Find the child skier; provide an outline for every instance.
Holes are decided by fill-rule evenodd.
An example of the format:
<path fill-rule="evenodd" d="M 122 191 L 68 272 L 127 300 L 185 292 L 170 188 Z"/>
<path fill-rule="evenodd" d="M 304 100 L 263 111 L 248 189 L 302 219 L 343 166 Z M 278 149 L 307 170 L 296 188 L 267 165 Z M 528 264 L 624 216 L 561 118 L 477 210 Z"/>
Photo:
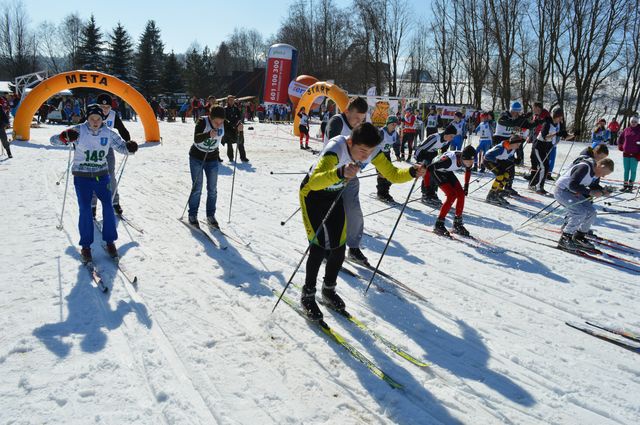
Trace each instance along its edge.
<path fill-rule="evenodd" d="M 434 232 L 439 235 L 450 236 L 445 226 L 445 219 L 455 201 L 456 203 L 454 222 L 452 232 L 464 236 L 469 236 L 468 230 L 464 227 L 462 215 L 464 208 L 465 197 L 468 193 L 468 189 L 471 170 L 476 152 L 472 146 L 467 146 L 461 151 L 450 151 L 445 153 L 438 159 L 430 164 L 427 168 L 424 179 L 425 186 L 429 186 L 431 180 L 435 180 L 438 186 L 446 195 L 446 199 L 442 206 L 434 227 Z M 453 172 L 455 171 L 465 169 L 464 184 L 464 189 Z"/>
<path fill-rule="evenodd" d="M 79 227 L 82 262 L 87 263 L 92 261 L 91 247 L 94 237 L 93 222 L 91 208 L 91 200 L 94 192 L 102 204 L 103 222 L 103 239 L 106 243 L 106 249 L 109 255 L 115 258 L 119 255 L 114 242 L 118 238 L 112 201 L 112 196 L 109 186 L 110 179 L 107 161 L 107 152 L 112 148 L 122 154 L 126 155 L 135 153 L 138 148 L 137 143 L 132 141 L 126 142 L 104 123 L 104 116 L 99 106 L 93 104 L 87 108 L 87 121 L 64 131 L 59 135 L 52 136 L 49 142 L 53 145 L 66 145 L 70 143 L 75 143 L 75 149 L 72 170 L 79 208 Z"/>
<path fill-rule="evenodd" d="M 507 195 L 505 191 L 506 186 L 511 179 L 514 172 L 515 163 L 514 158 L 516 151 L 525 140 L 519 135 L 512 135 L 508 141 L 503 141 L 492 148 L 487 152 L 484 158 L 484 164 L 496 177 L 486 198 L 486 202 L 496 205 L 509 205 L 505 198 Z"/>
<path fill-rule="evenodd" d="M 599 144 L 607 144 L 610 136 L 609 134 L 609 130 L 606 129 L 606 121 L 603 117 L 597 121 L 595 129 L 592 132 L 592 147 L 595 148 Z"/>
<path fill-rule="evenodd" d="M 451 142 L 450 149 L 455 151 L 456 150 L 461 150 L 463 146 L 464 141 L 466 138 L 467 128 L 462 112 L 459 111 L 455 113 L 454 118 L 450 124 L 452 126 L 456 129 L 457 132 L 456 135 Z"/>
<path fill-rule="evenodd" d="M 405 143 L 408 147 L 408 154 L 406 157 L 409 162 L 413 151 L 414 141 L 416 137 L 417 132 L 416 123 L 416 117 L 413 112 L 411 108 L 406 108 L 404 118 L 403 116 L 402 123 L 400 153 L 400 159 L 403 160 L 405 159 Z"/>
<path fill-rule="evenodd" d="M 391 150 L 394 145 L 399 142 L 399 136 L 396 130 L 399 119 L 394 115 L 389 115 L 386 121 L 386 125 L 380 130 L 381 146 L 381 150 L 390 162 L 391 160 Z M 378 171 L 377 182 L 377 197 L 384 202 L 392 203 L 394 201 L 393 197 L 388 193 L 392 183 L 388 180 Z"/>
<path fill-rule="evenodd" d="M 192 182 L 192 188 L 188 203 L 189 207 L 188 218 L 189 224 L 199 228 L 197 216 L 199 207 L 203 183 L 203 172 L 207 180 L 207 193 L 206 210 L 207 222 L 211 227 L 220 228 L 215 216 L 217 197 L 217 182 L 220 156 L 219 149 L 225 133 L 225 127 L 230 125 L 225 119 L 225 109 L 220 106 L 215 106 L 210 109 L 208 116 L 203 116 L 198 120 L 194 132 L 194 141 L 189 152 L 189 163 Z"/>
<path fill-rule="evenodd" d="M 537 170 L 532 176 L 530 181 L 529 188 L 538 194 L 545 195 L 548 193 L 544 187 L 545 181 L 549 172 L 551 150 L 559 143 L 560 139 L 567 136 L 567 132 L 564 123 L 564 116 L 562 108 L 555 108 L 552 112 L 551 119 L 544 123 L 533 144 L 533 148 L 538 166 Z"/>
<path fill-rule="evenodd" d="M 430 135 L 416 148 L 415 155 L 417 163 L 423 163 L 428 166 L 438 154 L 439 150 L 443 152 L 447 151 L 451 142 L 457 133 L 456 127 L 448 125 L 443 132 Z M 442 204 L 437 195 L 437 188 L 435 181 L 431 180 L 429 185 L 425 185 L 424 180 L 421 186 L 423 203 L 438 207 Z"/>
<path fill-rule="evenodd" d="M 569 251 L 586 250 L 594 250 L 594 246 L 585 238 L 596 218 L 596 211 L 590 198 L 598 197 L 608 194 L 608 191 L 598 185 L 597 180 L 610 174 L 614 171 L 614 164 L 611 159 L 606 158 L 596 162 L 590 158 L 573 165 L 556 183 L 555 198 L 567 211 L 563 233 L 558 243 L 558 248 Z"/>
<path fill-rule="evenodd" d="M 130 134 L 124 125 L 118 113 L 112 109 L 113 100 L 110 95 L 103 93 L 97 96 L 96 102 L 101 109 L 104 117 L 104 123 L 108 128 L 117 130 L 121 138 L 126 142 L 131 140 Z M 113 200 L 113 207 L 116 215 L 122 216 L 123 210 L 120 204 L 120 199 L 115 172 L 115 156 L 113 149 L 109 149 L 107 156 L 107 161 L 111 183 L 110 184 L 110 190 L 115 194 Z M 92 199 L 92 212 L 94 218 L 96 215 L 97 197 L 94 195 Z"/>
<path fill-rule="evenodd" d="M 423 166 L 415 165 L 411 168 L 397 169 L 381 151 L 379 131 L 370 123 L 364 123 L 355 127 L 350 136 L 339 136 L 331 140 L 323 150 L 319 158 L 302 182 L 299 195 L 306 233 L 311 245 L 306 265 L 306 278 L 301 297 L 301 304 L 305 312 L 311 320 L 321 320 L 323 315 L 315 300 L 317 276 L 322 262 L 326 259 L 326 264 L 322 295 L 323 300 L 330 308 L 343 311 L 346 305 L 336 292 L 336 279 L 345 257 L 346 227 L 346 216 L 342 201 L 342 193 L 349 180 L 355 178 L 359 172 L 371 163 L 380 171 L 385 178 L 394 183 L 402 183 L 424 175 L 425 170 Z M 324 219 L 324 226 L 319 229 Z M 327 214 L 333 206 L 331 213 Z"/>
<path fill-rule="evenodd" d="M 297 115 L 300 119 L 299 123 L 300 143 L 300 149 L 309 149 L 309 116 L 305 112 L 305 108 L 301 107 Z M 306 141 L 303 147 L 303 136 L 306 136 Z"/>
<path fill-rule="evenodd" d="M 480 139 L 474 159 L 473 171 L 477 171 L 478 167 L 480 163 L 480 171 L 485 172 L 485 167 L 483 162 L 486 152 L 492 148 L 492 129 L 489 123 L 489 115 L 484 113 L 480 115 L 481 122 L 472 133 L 479 135 Z"/>

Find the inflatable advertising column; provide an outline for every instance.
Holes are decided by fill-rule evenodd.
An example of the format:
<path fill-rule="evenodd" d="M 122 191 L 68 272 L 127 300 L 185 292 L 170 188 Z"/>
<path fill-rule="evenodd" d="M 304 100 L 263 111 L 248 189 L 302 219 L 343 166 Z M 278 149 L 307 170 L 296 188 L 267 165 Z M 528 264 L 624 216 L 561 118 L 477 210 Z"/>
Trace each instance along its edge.
<path fill-rule="evenodd" d="M 287 44 L 274 44 L 269 49 L 267 57 L 267 66 L 265 75 L 264 100 L 264 104 L 286 104 L 289 99 L 289 95 L 288 90 L 290 82 L 296 74 L 297 62 L 297 51 L 294 47 Z"/>

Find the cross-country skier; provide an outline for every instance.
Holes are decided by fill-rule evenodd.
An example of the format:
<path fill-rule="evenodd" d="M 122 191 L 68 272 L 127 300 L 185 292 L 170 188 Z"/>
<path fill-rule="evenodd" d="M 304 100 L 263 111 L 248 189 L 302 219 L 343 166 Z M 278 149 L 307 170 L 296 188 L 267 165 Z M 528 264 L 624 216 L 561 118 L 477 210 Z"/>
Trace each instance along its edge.
<path fill-rule="evenodd" d="M 515 164 L 514 159 L 515 152 L 524 141 L 520 135 L 514 134 L 507 140 L 501 142 L 500 144 L 496 145 L 486 153 L 484 160 L 485 165 L 496 177 L 486 198 L 486 202 L 498 205 L 509 205 L 505 198 L 507 195 L 505 192 L 508 182 L 513 178 Z"/>
<path fill-rule="evenodd" d="M 424 185 L 429 186 L 430 180 L 434 180 L 438 186 L 446 194 L 446 199 L 442 206 L 434 227 L 434 232 L 439 235 L 450 236 L 445 226 L 445 219 L 451 208 L 454 202 L 456 202 L 455 214 L 452 231 L 463 236 L 469 236 L 469 233 L 463 224 L 463 220 L 462 216 L 464 208 L 465 197 L 468 193 L 468 189 L 471 170 L 476 152 L 472 146 L 467 146 L 461 151 L 449 151 L 443 154 L 436 160 L 431 163 L 427 168 L 424 179 Z M 461 185 L 454 172 L 461 169 L 465 169 L 464 183 L 464 187 Z"/>
<path fill-rule="evenodd" d="M 609 193 L 597 184 L 597 179 L 605 177 L 614 171 L 614 164 L 611 159 L 606 158 L 596 162 L 589 158 L 574 165 L 562 176 L 558 179 L 554 195 L 557 202 L 565 208 L 567 212 L 563 233 L 558 243 L 558 248 L 570 251 L 574 251 L 582 249 L 593 250 L 594 246 L 585 238 L 595 220 L 597 213 L 590 198 L 600 197 Z"/>
<path fill-rule="evenodd" d="M 428 115 L 426 119 L 426 134 L 427 138 L 430 135 L 438 132 L 440 118 L 434 106 L 430 110 Z"/>
<path fill-rule="evenodd" d="M 348 254 L 350 259 L 366 265 L 368 264 L 368 260 L 360 248 L 360 244 L 364 231 L 364 220 L 359 198 L 359 179 L 356 177 L 349 180 L 347 187 L 342 196 L 344 206 L 347 216 L 347 246 L 349 247 Z M 330 139 L 340 135 L 349 136 L 353 128 L 365 121 L 368 108 L 367 100 L 358 96 L 349 101 L 346 111 L 338 115 L 335 115 L 330 119 L 325 136 L 325 148 Z"/>
<path fill-rule="evenodd" d="M 90 105 L 87 110 L 87 121 L 64 131 L 59 135 L 52 136 L 49 142 L 53 145 L 65 145 L 69 143 L 74 143 L 74 154 L 72 170 L 79 208 L 79 226 L 81 253 L 84 262 L 92 261 L 91 248 L 94 238 L 94 229 L 91 208 L 91 200 L 94 192 L 101 202 L 103 217 L 103 239 L 106 243 L 106 249 L 110 256 L 115 257 L 119 256 L 114 242 L 118 239 L 114 211 L 111 199 L 112 195 L 109 186 L 110 178 L 106 156 L 111 148 L 125 155 L 135 153 L 139 147 L 135 141 L 125 141 L 104 123 L 105 118 L 100 107 L 96 105 Z"/>
<path fill-rule="evenodd" d="M 479 163 L 480 165 L 480 171 L 485 172 L 485 167 L 483 163 L 484 157 L 487 151 L 491 149 L 492 145 L 492 134 L 493 132 L 489 122 L 489 115 L 484 113 L 480 115 L 481 122 L 480 123 L 473 132 L 476 135 L 480 138 L 474 159 L 473 171 L 477 171 Z"/>
<path fill-rule="evenodd" d="M 300 119 L 299 124 L 300 149 L 309 149 L 309 117 L 305 111 L 305 107 L 301 107 L 297 115 Z M 303 147 L 303 137 L 306 136 L 305 144 Z"/>
<path fill-rule="evenodd" d="M 536 139 L 538 134 L 541 132 L 543 124 L 547 121 L 551 119 L 551 115 L 548 110 L 544 108 L 542 102 L 535 102 L 533 106 L 533 120 L 539 123 L 529 135 L 528 141 L 532 146 Z M 536 154 L 534 149 L 532 149 L 530 154 L 531 168 L 530 172 L 525 178 L 531 181 L 531 177 L 537 172 L 538 168 L 538 162 Z"/>
<path fill-rule="evenodd" d="M 194 131 L 194 141 L 189 152 L 189 163 L 192 182 L 192 188 L 188 203 L 188 222 L 195 227 L 199 227 L 197 218 L 204 178 L 206 177 L 207 183 L 206 214 L 207 222 L 211 227 L 220 228 L 215 216 L 217 197 L 217 183 L 219 164 L 219 149 L 224 137 L 225 133 L 232 125 L 225 120 L 225 109 L 219 106 L 215 106 L 210 109 L 210 113 L 199 118 Z"/>
<path fill-rule="evenodd" d="M 121 138 L 126 142 L 131 140 L 130 134 L 124 125 L 118 113 L 112 108 L 113 100 L 110 95 L 103 93 L 97 96 L 96 103 L 101 109 L 105 118 L 104 123 L 108 128 L 117 130 Z M 109 149 L 107 156 L 107 161 L 110 178 L 110 191 L 115 194 L 113 201 L 113 207 L 116 215 L 121 216 L 123 212 L 120 202 L 120 195 L 117 186 L 117 181 L 115 171 L 115 156 L 113 149 Z M 94 195 L 92 199 L 92 212 L 94 218 L 96 216 L 97 197 Z"/>
<path fill-rule="evenodd" d="M 559 143 L 560 139 L 567 136 L 567 132 L 565 127 L 563 110 L 560 108 L 556 108 L 552 111 L 551 120 L 544 123 L 541 130 L 536 137 L 532 148 L 535 153 L 538 168 L 530 181 L 529 188 L 535 191 L 537 194 L 546 195 L 547 193 L 544 186 L 548 173 L 549 165 L 549 160 L 552 149 Z"/>
<path fill-rule="evenodd" d="M 324 302 L 333 309 L 344 310 L 346 304 L 336 292 L 337 276 L 344 260 L 347 212 L 340 193 L 344 193 L 345 185 L 370 163 L 374 165 L 386 179 L 394 183 L 402 183 L 424 175 L 424 166 L 418 165 L 403 169 L 396 168 L 381 151 L 379 132 L 371 123 L 364 123 L 355 127 L 350 136 L 338 136 L 330 140 L 309 172 L 302 182 L 299 195 L 306 233 L 311 245 L 306 265 L 306 275 L 305 284 L 302 290 L 301 304 L 305 312 L 311 320 L 320 320 L 323 316 L 315 300 L 317 276 L 322 262 L 326 259 L 326 264 L 322 295 Z M 334 202 L 335 206 L 327 218 L 322 229 L 318 230 Z"/>
<path fill-rule="evenodd" d="M 382 151 L 389 161 L 391 161 L 391 152 L 392 148 L 399 140 L 399 136 L 396 128 L 399 121 L 395 115 L 389 115 L 386 121 L 386 125 L 380 130 L 381 146 Z M 377 198 L 385 202 L 391 203 L 395 201 L 389 192 L 392 183 L 388 180 L 378 171 L 377 182 Z"/>
<path fill-rule="evenodd" d="M 457 133 L 456 127 L 449 125 L 442 132 L 433 134 L 427 137 L 416 149 L 415 154 L 416 162 L 428 165 L 435 159 L 439 152 L 446 152 L 451 142 Z M 437 186 L 435 181 L 431 180 L 429 185 L 425 185 L 424 180 L 421 185 L 422 199 L 423 203 L 437 207 L 442 204 L 437 195 Z"/>
<path fill-rule="evenodd" d="M 451 142 L 450 149 L 455 151 L 457 150 L 461 150 L 464 143 L 464 141 L 467 137 L 467 128 L 466 121 L 461 111 L 455 112 L 454 118 L 451 122 L 450 125 L 454 127 L 457 131 L 456 135 Z"/>
<path fill-rule="evenodd" d="M 609 150 L 606 144 L 602 144 L 595 147 L 597 148 L 588 147 L 581 151 L 580 154 L 573 162 L 574 165 L 585 160 L 592 159 L 596 162 L 609 156 Z"/>

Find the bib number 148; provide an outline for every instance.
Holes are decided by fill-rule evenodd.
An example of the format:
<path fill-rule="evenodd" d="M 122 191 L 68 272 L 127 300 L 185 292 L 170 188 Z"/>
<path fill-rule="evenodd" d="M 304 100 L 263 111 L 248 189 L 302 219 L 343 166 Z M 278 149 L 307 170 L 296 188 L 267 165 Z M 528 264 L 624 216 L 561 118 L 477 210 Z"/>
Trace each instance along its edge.
<path fill-rule="evenodd" d="M 86 150 L 88 151 L 84 151 L 86 161 L 96 162 L 101 161 L 103 160 L 106 153 L 106 152 L 101 150 L 99 151 L 96 150 L 92 151 Z"/>

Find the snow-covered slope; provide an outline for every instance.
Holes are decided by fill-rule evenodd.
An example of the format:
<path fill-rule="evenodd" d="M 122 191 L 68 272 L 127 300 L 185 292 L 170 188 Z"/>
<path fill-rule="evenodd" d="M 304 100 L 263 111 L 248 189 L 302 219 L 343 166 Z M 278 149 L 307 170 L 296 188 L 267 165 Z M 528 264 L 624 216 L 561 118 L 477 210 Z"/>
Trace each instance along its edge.
<path fill-rule="evenodd" d="M 433 210 L 417 202 L 410 203 L 380 268 L 418 292 L 413 295 L 380 278 L 365 297 L 363 280 L 341 275 L 338 288 L 350 311 L 376 331 L 431 365 L 423 369 L 406 361 L 342 318 L 326 311 L 327 322 L 405 388 L 393 389 L 283 303 L 271 314 L 276 299 L 271 289 L 282 289 L 306 246 L 300 215 L 280 225 L 297 207 L 300 175 L 273 175 L 269 172 L 304 172 L 316 157 L 299 149 L 290 127 L 256 123 L 247 134 L 247 152 L 252 163 L 238 165 L 230 224 L 228 218 L 233 169 L 225 158 L 218 183 L 218 220 L 230 238 L 228 250 L 219 250 L 178 222 L 190 190 L 188 155 L 194 124 L 160 123 L 164 144 L 144 147 L 127 163 L 120 190 L 124 213 L 144 234 L 120 222 L 118 243 L 124 267 L 139 278 L 137 289 L 128 283 L 106 257 L 96 237 L 93 256 L 111 292 L 100 294 L 79 262 L 76 196 L 71 183 L 61 231 L 56 230 L 65 186 L 54 184 L 66 169 L 67 151 L 47 145 L 48 138 L 63 127 L 49 126 L 32 130 L 32 142 L 13 144 L 14 158 L 0 163 L 2 217 L 0 235 L 0 424 L 353 424 L 386 423 L 415 424 L 634 424 L 640 422 L 640 368 L 638 355 L 570 328 L 563 323 L 589 318 L 640 329 L 638 311 L 639 275 L 523 240 L 557 239 L 558 235 L 544 229 L 558 225 L 528 226 L 518 233 L 496 238 L 516 227 L 551 200 L 526 192 L 524 179 L 518 178 L 514 187 L 535 200 L 514 201 L 517 211 L 499 209 L 482 202 L 488 185 L 467 199 L 465 220 L 471 233 L 498 246 L 465 244 L 437 237 L 429 232 L 435 219 Z M 400 210 L 395 208 L 366 217 L 364 248 L 371 261 L 376 262 Z M 595 229 L 602 235 L 640 248 L 638 213 L 600 216 Z M 365 215 L 386 207 L 368 195 L 375 192 L 375 178 L 361 179 L 361 201 Z M 411 184 L 392 186 L 391 193 L 398 200 L 405 200 Z M 136 141 L 144 137 L 140 123 L 126 123 Z M 611 178 L 621 179 L 621 160 L 617 150 L 613 156 L 619 167 Z M 562 164 L 570 143 L 561 146 L 556 168 Z M 490 175 L 479 175 L 471 190 L 488 181 Z M 613 252 L 639 263 L 640 254 Z M 303 282 L 304 266 L 293 282 Z M 291 287 L 289 295 L 297 300 L 299 291 Z"/>

